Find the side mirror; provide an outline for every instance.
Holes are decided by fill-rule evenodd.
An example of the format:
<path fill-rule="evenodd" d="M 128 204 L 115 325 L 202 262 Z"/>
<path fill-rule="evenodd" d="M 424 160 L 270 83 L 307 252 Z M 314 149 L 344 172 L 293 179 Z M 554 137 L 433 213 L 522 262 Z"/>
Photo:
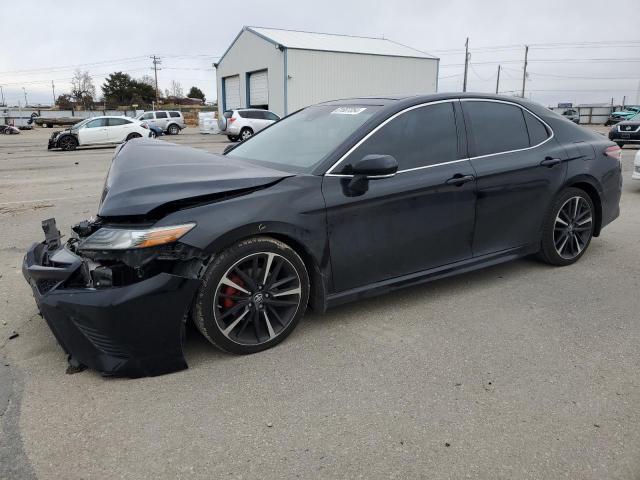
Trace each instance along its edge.
<path fill-rule="evenodd" d="M 355 176 L 364 176 L 370 179 L 383 178 L 394 176 L 398 169 L 398 162 L 393 156 L 389 155 L 370 154 L 364 157 L 352 165 L 351 172 Z"/>

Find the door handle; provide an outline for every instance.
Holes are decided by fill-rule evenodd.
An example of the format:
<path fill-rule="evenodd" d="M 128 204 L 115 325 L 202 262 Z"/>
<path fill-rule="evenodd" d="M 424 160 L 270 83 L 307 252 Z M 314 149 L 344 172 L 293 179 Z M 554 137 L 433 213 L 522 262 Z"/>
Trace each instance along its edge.
<path fill-rule="evenodd" d="M 445 184 L 450 185 L 461 186 L 464 184 L 475 180 L 475 177 L 472 175 L 467 175 L 457 174 L 445 181 Z"/>
<path fill-rule="evenodd" d="M 540 163 L 541 166 L 546 166 L 550 168 L 561 163 L 563 161 L 562 160 L 558 158 L 547 157 L 542 161 Z"/>

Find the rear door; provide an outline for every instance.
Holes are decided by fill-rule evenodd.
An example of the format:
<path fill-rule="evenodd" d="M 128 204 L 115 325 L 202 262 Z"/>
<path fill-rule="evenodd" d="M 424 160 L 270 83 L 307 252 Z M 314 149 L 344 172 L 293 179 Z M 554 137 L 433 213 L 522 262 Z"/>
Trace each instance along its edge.
<path fill-rule="evenodd" d="M 132 127 L 133 123 L 127 119 L 123 118 L 107 118 L 108 124 L 108 139 L 110 143 L 119 143 L 125 140 L 129 133 L 133 131 Z"/>
<path fill-rule="evenodd" d="M 473 245 L 474 256 L 484 255 L 538 242 L 543 219 L 554 196 L 563 184 L 567 168 L 567 152 L 553 137 L 551 130 L 535 115 L 516 104 L 497 100 L 462 99 L 461 104 L 464 111 L 472 164 L 477 176 L 477 191 L 476 224 Z"/>
<path fill-rule="evenodd" d="M 109 142 L 108 137 L 107 118 L 97 118 L 90 121 L 82 128 L 78 132 L 79 141 L 80 145 L 99 144 Z"/>
<path fill-rule="evenodd" d="M 163 130 L 163 131 L 167 129 L 168 123 L 168 113 L 165 111 L 157 111 L 156 113 L 155 111 L 156 121 L 156 125 Z"/>
<path fill-rule="evenodd" d="M 467 159 L 461 115 L 457 101 L 447 101 L 412 107 L 386 121 L 356 148 L 330 173 L 325 175 L 322 188 L 326 203 L 334 288 L 338 292 L 452 263 L 470 258 L 475 211 L 475 192 L 473 170 Z M 386 154 L 394 156 L 400 165 L 394 177 L 368 181 L 368 190 L 362 194 L 355 194 L 348 187 L 351 178 L 348 174 L 350 163 L 359 160 L 369 154 Z"/>

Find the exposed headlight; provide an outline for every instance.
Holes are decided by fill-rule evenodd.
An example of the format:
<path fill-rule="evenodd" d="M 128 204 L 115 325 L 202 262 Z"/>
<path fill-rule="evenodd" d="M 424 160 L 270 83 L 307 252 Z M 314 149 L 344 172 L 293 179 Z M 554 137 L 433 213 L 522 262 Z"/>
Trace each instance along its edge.
<path fill-rule="evenodd" d="M 176 241 L 196 226 L 195 222 L 186 224 L 145 229 L 130 229 L 105 227 L 100 229 L 79 243 L 78 250 L 120 250 L 144 248 L 172 243 Z"/>

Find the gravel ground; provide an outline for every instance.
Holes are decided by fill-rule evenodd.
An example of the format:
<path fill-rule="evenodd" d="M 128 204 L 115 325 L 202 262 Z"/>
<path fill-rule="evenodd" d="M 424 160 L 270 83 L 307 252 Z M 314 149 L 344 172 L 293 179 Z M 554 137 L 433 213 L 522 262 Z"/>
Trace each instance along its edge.
<path fill-rule="evenodd" d="M 0 479 L 263 478 L 521 478 L 640 479 L 640 255 L 640 183 L 629 180 L 634 149 L 624 148 L 624 188 L 621 217 L 602 232 L 579 263 L 567 268 L 552 268 L 526 259 L 337 308 L 324 315 L 308 315 L 287 341 L 271 350 L 248 357 L 233 357 L 217 351 L 191 330 L 185 347 L 190 369 L 176 374 L 136 380 L 105 379 L 90 371 L 66 376 L 66 357 L 36 310 L 32 295 L 20 272 L 21 257 L 29 245 L 42 237 L 40 220 L 56 216 L 61 232 L 94 213 L 113 147 L 47 153 L 45 140 L 52 130 L 38 129 L 15 136 L 0 136 L 0 452 Z M 224 137 L 202 136 L 191 129 L 171 140 L 219 153 L 227 143 Z"/>

